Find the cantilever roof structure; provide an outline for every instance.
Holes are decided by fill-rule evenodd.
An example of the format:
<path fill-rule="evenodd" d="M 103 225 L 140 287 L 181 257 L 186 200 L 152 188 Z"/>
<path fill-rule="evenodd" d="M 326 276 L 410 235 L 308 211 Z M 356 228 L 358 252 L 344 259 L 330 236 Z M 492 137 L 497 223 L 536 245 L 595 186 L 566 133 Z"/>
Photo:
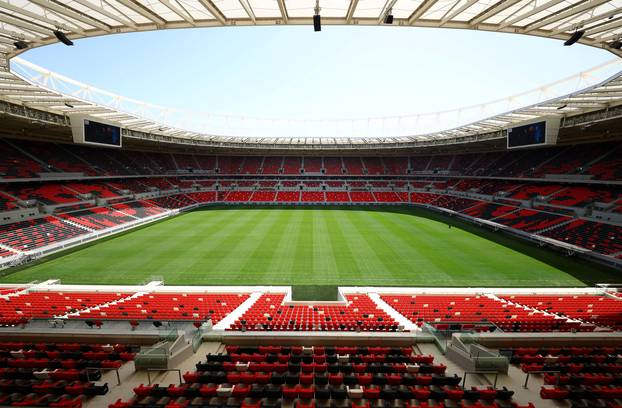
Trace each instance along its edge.
<path fill-rule="evenodd" d="M 216 135 L 210 132 L 187 131 L 110 105 L 106 106 L 84 97 L 85 89 L 67 94 L 59 84 L 77 85 L 69 79 L 29 67 L 18 75 L 10 71 L 8 60 L 21 52 L 15 45 L 38 47 L 58 41 L 53 31 L 60 30 L 72 39 L 129 32 L 175 28 L 261 25 L 311 24 L 316 0 L 0 0 L 0 99 L 55 113 L 80 112 L 115 120 L 128 129 L 174 137 L 240 143 L 249 139 L 246 135 Z M 586 45 L 606 49 L 619 56 L 622 37 L 622 0 L 319 0 L 323 25 L 383 25 L 385 16 L 390 13 L 394 16 L 393 26 L 440 27 L 481 30 L 538 36 L 566 41 L 577 31 L 585 32 L 579 42 Z M 526 120 L 548 115 L 575 115 L 622 104 L 622 78 L 614 74 L 609 80 L 563 97 L 508 111 L 480 121 L 441 131 L 425 134 L 375 138 L 369 143 L 395 143 L 419 140 L 440 140 L 496 131 Z M 320 135 L 314 144 L 353 143 L 348 139 L 333 136 L 324 141 Z M 307 144 L 307 138 L 278 138 L 273 143 Z M 355 143 L 365 144 L 367 139 L 363 138 Z M 264 138 L 266 143 L 271 143 L 270 138 Z"/>

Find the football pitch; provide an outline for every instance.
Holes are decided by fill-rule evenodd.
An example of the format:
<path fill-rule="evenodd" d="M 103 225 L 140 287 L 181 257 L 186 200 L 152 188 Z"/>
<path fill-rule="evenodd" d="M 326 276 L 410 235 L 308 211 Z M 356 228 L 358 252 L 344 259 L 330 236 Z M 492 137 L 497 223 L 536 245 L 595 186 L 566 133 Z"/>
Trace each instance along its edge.
<path fill-rule="evenodd" d="M 421 209 L 392 208 L 208 208 L 187 213 L 55 256 L 31 266 L 9 271 L 0 282 L 28 282 L 56 278 L 65 283 L 88 284 L 139 284 L 155 277 L 162 277 L 167 285 L 290 285 L 419 286 L 479 286 L 496 287 L 519 286 L 584 286 L 599 282 L 612 282 L 616 278 L 610 270 L 525 243 L 516 239 Z"/>

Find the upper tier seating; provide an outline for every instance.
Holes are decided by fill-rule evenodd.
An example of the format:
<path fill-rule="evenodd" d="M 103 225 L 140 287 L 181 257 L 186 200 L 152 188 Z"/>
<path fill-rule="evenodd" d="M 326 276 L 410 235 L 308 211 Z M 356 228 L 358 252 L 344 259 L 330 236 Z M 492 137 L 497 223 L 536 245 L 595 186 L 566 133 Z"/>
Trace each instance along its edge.
<path fill-rule="evenodd" d="M 368 175 L 381 175 L 385 173 L 385 169 L 382 160 L 378 157 L 362 157 L 363 163 Z"/>
<path fill-rule="evenodd" d="M 449 170 L 467 175 L 514 177 L 543 177 L 547 174 L 588 174 L 603 180 L 622 180 L 622 175 L 618 151 L 620 147 L 619 142 L 582 144 L 574 146 L 557 146 L 544 149 L 493 152 L 480 154 L 435 155 L 408 157 L 288 157 L 267 157 L 255 156 L 249 157 L 207 156 L 143 152 L 126 150 L 103 149 L 69 144 L 65 145 L 10 139 L 4 139 L 0 144 L 0 177 L 14 178 L 18 177 L 35 178 L 42 172 L 77 172 L 89 175 L 136 175 L 163 174 L 187 170 L 217 172 L 224 174 L 278 174 L 281 170 L 286 174 L 299 174 L 302 166 L 306 173 L 319 174 L 322 167 L 329 176 L 345 174 L 360 175 L 364 174 L 377 175 L 383 174 L 402 175 L 412 171 L 442 171 Z"/>
<path fill-rule="evenodd" d="M 386 168 L 386 174 L 393 175 L 402 175 L 406 174 L 409 167 L 409 159 L 406 157 L 384 157 L 383 161 Z"/>
<path fill-rule="evenodd" d="M 258 174 L 262 164 L 264 158 L 262 157 L 249 156 L 245 158 L 243 164 L 241 168 L 240 174 Z"/>
<path fill-rule="evenodd" d="M 453 162 L 454 156 L 452 155 L 444 155 L 442 156 L 432 156 L 432 157 L 428 165 L 428 170 L 439 170 L 437 171 L 450 170 L 451 168 L 451 163 Z"/>
<path fill-rule="evenodd" d="M 425 322 L 439 324 L 450 325 L 455 322 L 472 324 L 490 322 L 505 331 L 516 332 L 533 332 L 548 331 L 593 330 L 593 326 L 583 326 L 577 322 L 570 322 L 565 318 L 557 317 L 541 311 L 527 310 L 520 306 L 478 295 L 383 295 L 382 300 L 413 322 L 421 325 Z"/>
<path fill-rule="evenodd" d="M 229 330 L 247 330 L 270 331 L 274 330 L 297 331 L 395 331 L 399 328 L 397 323 L 373 302 L 367 295 L 359 294 L 346 295 L 347 305 L 330 306 L 322 305 L 288 305 L 282 304 L 286 294 L 278 293 L 264 293 L 248 311 L 231 326 Z"/>
<path fill-rule="evenodd" d="M 585 144 L 573 146 L 564 149 L 562 153 L 556 156 L 537 169 L 535 175 L 541 177 L 547 174 L 576 174 L 584 171 L 588 164 L 608 153 L 614 148 L 615 144 L 604 143 L 598 144 Z M 590 166 L 590 174 L 592 168 Z"/>
<path fill-rule="evenodd" d="M 92 310 L 83 312 L 73 318 L 102 320 L 111 319 L 121 319 L 133 321 L 146 320 L 180 320 L 201 322 L 211 318 L 213 324 L 217 323 L 228 314 L 234 310 L 249 297 L 248 293 L 193 293 L 151 293 L 124 300 Z"/>
<path fill-rule="evenodd" d="M 279 174 L 282 167 L 283 161 L 283 157 L 265 157 L 263 163 L 262 174 Z"/>
<path fill-rule="evenodd" d="M 213 172 L 218 166 L 218 157 L 212 156 L 193 155 L 196 162 L 199 166 L 199 168 L 205 171 Z"/>
<path fill-rule="evenodd" d="M 325 174 L 330 175 L 339 175 L 343 174 L 343 166 L 341 158 L 337 157 L 324 157 L 323 161 L 325 172 Z"/>
<path fill-rule="evenodd" d="M 515 295 L 513 296 L 503 296 L 507 300 L 519 304 L 546 311 L 574 319 L 579 319 L 585 322 L 593 323 L 602 326 L 607 326 L 617 330 L 622 329 L 622 300 L 618 300 L 607 296 L 581 295 L 535 295 L 523 296 Z"/>
<path fill-rule="evenodd" d="M 46 171 L 40 163 L 32 159 L 10 145 L 4 140 L 0 140 L 0 177 L 7 178 L 33 178 L 38 177 L 38 173 L 44 172 Z"/>
<path fill-rule="evenodd" d="M 302 168 L 301 162 L 301 158 L 297 157 L 285 157 L 283 163 L 283 174 L 300 174 L 301 166 Z"/>
<path fill-rule="evenodd" d="M 360 157 L 343 157 L 343 164 L 347 174 L 358 175 L 364 174 L 363 168 L 363 164 Z"/>
<path fill-rule="evenodd" d="M 19 148 L 47 164 L 49 169 L 53 169 L 64 172 L 77 173 L 83 173 L 88 176 L 94 176 L 98 175 L 97 171 L 79 157 L 75 155 L 69 150 L 71 145 L 63 145 L 39 142 L 14 140 L 12 143 Z"/>
<path fill-rule="evenodd" d="M 218 168 L 220 174 L 239 174 L 244 158 L 242 157 L 218 157 Z"/>
<path fill-rule="evenodd" d="M 82 235 L 87 233 L 87 230 L 65 223 L 54 217 L 49 216 L 45 217 L 4 225 L 0 225 L 0 244 L 22 251 L 28 251 Z"/>

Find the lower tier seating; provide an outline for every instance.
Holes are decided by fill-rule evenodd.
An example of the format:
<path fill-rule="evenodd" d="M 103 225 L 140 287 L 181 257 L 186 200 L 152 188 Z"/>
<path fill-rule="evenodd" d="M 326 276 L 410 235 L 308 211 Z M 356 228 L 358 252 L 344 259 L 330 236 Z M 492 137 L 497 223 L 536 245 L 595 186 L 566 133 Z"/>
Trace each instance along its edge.
<path fill-rule="evenodd" d="M 9 343 L 0 343 L 0 406 L 25 406 L 79 408 L 92 397 L 104 395 L 109 391 L 108 384 L 100 381 L 102 377 L 102 369 L 120 368 L 125 362 L 133 360 L 136 353 L 139 349 L 137 345 L 117 344 L 61 343 L 36 343 L 13 342 Z"/>
<path fill-rule="evenodd" d="M 63 316 L 81 310 L 97 306 L 120 299 L 126 295 L 120 293 L 90 292 L 49 292 L 28 292 L 8 296 L 0 299 L 0 325 L 6 326 L 10 326 L 23 323 L 33 318 L 37 318 L 48 319 L 57 316 Z"/>
<path fill-rule="evenodd" d="M 622 299 L 619 300 L 605 295 L 600 296 L 590 295 L 555 295 L 545 296 L 539 295 L 523 296 L 515 295 L 513 296 L 504 296 L 504 299 L 516 303 L 570 318 L 608 327 L 617 330 L 622 328 Z"/>
<path fill-rule="evenodd" d="M 324 331 L 395 331 L 399 329 L 397 323 L 381 309 L 365 294 L 347 295 L 347 305 L 330 306 L 324 305 L 288 305 L 283 303 L 286 294 L 280 293 L 264 293 L 250 309 L 231 326 L 229 330 L 288 331 L 307 331 L 311 330 Z"/>
<path fill-rule="evenodd" d="M 134 395 L 130 400 L 116 400 L 109 408 L 150 407 L 175 407 L 224 406 L 234 408 L 272 408 L 291 407 L 299 408 L 324 407 L 365 408 L 376 407 L 444 407 L 445 403 L 451 406 L 496 407 L 498 403 L 511 405 L 514 392 L 504 387 L 497 388 L 486 386 L 464 388 L 460 386 L 461 376 L 447 374 L 445 365 L 434 363 L 434 356 L 414 354 L 411 348 L 332 346 L 240 346 L 228 345 L 225 353 L 208 354 L 205 361 L 196 364 L 196 370 L 184 373 L 184 384 L 166 386 L 141 384 L 133 389 Z"/>
<path fill-rule="evenodd" d="M 98 230 L 115 227 L 128 222 L 136 221 L 137 218 L 131 216 L 117 209 L 108 207 L 98 207 L 90 209 L 82 210 L 69 213 L 61 214 L 58 216 L 94 230 Z"/>
<path fill-rule="evenodd" d="M 152 293 L 123 300 L 78 314 L 73 318 L 102 320 L 111 319 L 121 319 L 133 321 L 146 320 L 184 320 L 202 322 L 211 319 L 213 324 L 217 323 L 247 299 L 249 295 L 245 293 Z"/>
<path fill-rule="evenodd" d="M 488 330 L 495 330 L 495 326 L 509 332 L 531 332 L 566 331 L 579 330 L 592 331 L 594 326 L 585 326 L 578 322 L 569 322 L 567 318 L 555 316 L 551 314 L 536 310 L 527 310 L 521 306 L 485 296 L 477 295 L 466 296 L 462 295 L 384 295 L 380 297 L 389 305 L 408 319 L 420 326 L 426 323 L 441 324 L 449 326 L 455 323 L 490 323 Z"/>

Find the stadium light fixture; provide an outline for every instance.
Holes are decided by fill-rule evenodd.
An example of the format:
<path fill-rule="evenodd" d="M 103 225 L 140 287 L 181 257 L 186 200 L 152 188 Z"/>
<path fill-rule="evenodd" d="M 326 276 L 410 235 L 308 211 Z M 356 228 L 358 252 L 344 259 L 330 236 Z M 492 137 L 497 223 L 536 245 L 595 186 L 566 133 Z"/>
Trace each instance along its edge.
<path fill-rule="evenodd" d="M 316 3 L 314 11 L 315 11 L 313 18 L 314 31 L 317 32 L 321 31 L 321 20 L 320 11 L 321 9 L 319 5 L 319 0 L 316 0 Z"/>
<path fill-rule="evenodd" d="M 54 34 L 59 41 L 68 46 L 73 46 L 74 44 L 66 35 L 66 34 L 59 30 L 57 30 L 53 31 Z"/>
<path fill-rule="evenodd" d="M 388 9 L 384 18 L 384 24 L 392 25 L 394 20 L 394 16 L 392 14 L 392 9 Z"/>
<path fill-rule="evenodd" d="M 613 49 L 620 50 L 622 47 L 622 39 L 618 39 L 614 41 L 613 40 L 610 44 L 609 42 L 609 47 Z"/>
<path fill-rule="evenodd" d="M 19 50 L 23 50 L 28 48 L 28 43 L 22 40 L 18 40 L 13 43 L 15 47 L 15 49 Z"/>
<path fill-rule="evenodd" d="M 585 33 L 585 31 L 583 30 L 576 30 L 568 40 L 564 42 L 564 46 L 570 46 L 574 44 L 580 40 L 583 36 Z"/>

